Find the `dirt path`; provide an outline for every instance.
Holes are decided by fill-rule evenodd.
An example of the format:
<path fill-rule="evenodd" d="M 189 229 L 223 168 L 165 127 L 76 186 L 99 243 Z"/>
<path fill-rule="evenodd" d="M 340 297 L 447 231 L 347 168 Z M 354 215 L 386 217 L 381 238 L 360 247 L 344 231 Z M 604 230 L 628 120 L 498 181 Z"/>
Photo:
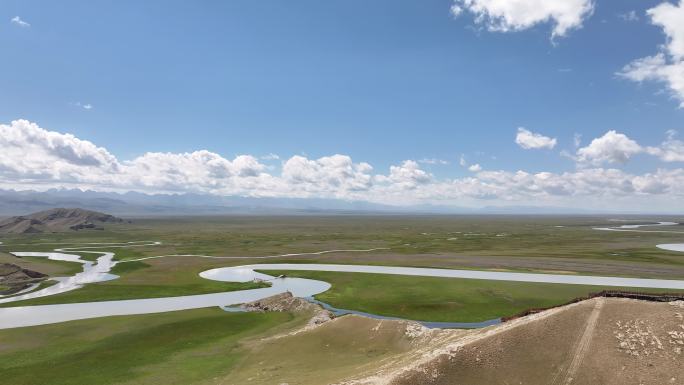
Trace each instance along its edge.
<path fill-rule="evenodd" d="M 334 385 L 388 385 L 394 383 L 412 372 L 425 372 L 428 365 L 443 356 L 456 357 L 466 347 L 477 343 L 488 338 L 507 333 L 513 329 L 537 322 L 586 303 L 583 301 L 547 310 L 511 320 L 501 324 L 487 328 L 471 330 L 458 330 L 458 333 L 452 333 L 456 330 L 444 330 L 445 333 L 433 339 L 428 343 L 412 351 L 399 360 L 395 360 L 375 369 L 372 374 L 362 374 L 356 378 L 351 378 Z"/>
<path fill-rule="evenodd" d="M 585 328 L 577 344 L 573 354 L 572 359 L 563 377 L 562 375 L 562 368 L 554 378 L 553 383 L 555 385 L 567 385 L 572 383 L 581 364 L 590 346 L 596 325 L 603 306 L 605 302 L 605 298 L 601 297 L 595 299 L 594 307 L 587 320 Z"/>

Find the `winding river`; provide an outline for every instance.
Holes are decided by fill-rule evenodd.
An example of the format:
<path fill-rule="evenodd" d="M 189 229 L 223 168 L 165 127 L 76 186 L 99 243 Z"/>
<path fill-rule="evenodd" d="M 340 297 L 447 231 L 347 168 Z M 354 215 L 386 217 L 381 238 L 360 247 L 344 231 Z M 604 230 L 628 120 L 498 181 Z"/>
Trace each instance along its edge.
<path fill-rule="evenodd" d="M 144 314 L 218 306 L 227 307 L 258 300 L 288 291 L 299 297 L 312 297 L 329 289 L 331 285 L 326 282 L 308 279 L 270 276 L 255 270 L 317 271 L 382 274 L 433 277 L 588 285 L 620 287 L 634 287 L 684 290 L 684 280 L 673 280 L 529 273 L 381 266 L 325 264 L 275 264 L 254 264 L 212 269 L 200 273 L 201 278 L 229 282 L 268 281 L 272 286 L 264 288 L 209 294 L 173 297 L 81 303 L 0 308 L 0 329 L 30 326 L 106 316 Z M 114 253 L 91 251 L 98 248 L 146 246 L 155 245 L 159 242 L 133 242 L 122 244 L 113 243 L 66 249 L 57 249 L 53 252 L 23 252 L 12 253 L 18 256 L 35 256 L 83 263 L 83 272 L 58 279 L 58 284 L 36 291 L 6 298 L 0 298 L 0 303 L 40 297 L 77 289 L 87 283 L 98 282 L 118 278 L 108 272 L 117 263 L 127 263 L 113 261 Z M 641 231 L 638 227 L 677 225 L 671 221 L 647 225 L 628 225 L 595 229 L 615 231 Z M 84 260 L 68 251 L 82 253 L 100 253 L 96 263 Z M 684 251 L 684 244 L 667 244 L 657 246 L 665 250 Z M 371 250 L 332 250 L 308 254 L 321 254 L 340 251 L 362 252 Z M 198 256 L 196 257 L 232 259 L 236 257 Z M 481 327 L 496 321 L 485 321 Z M 260 258 L 275 258 L 280 256 L 268 256 Z M 163 258 L 164 256 L 143 258 Z"/>

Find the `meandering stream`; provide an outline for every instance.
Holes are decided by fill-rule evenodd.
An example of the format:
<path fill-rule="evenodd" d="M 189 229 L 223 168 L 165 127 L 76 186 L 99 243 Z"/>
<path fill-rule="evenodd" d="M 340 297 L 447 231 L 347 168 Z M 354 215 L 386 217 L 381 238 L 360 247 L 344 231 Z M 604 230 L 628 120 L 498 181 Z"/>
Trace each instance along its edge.
<path fill-rule="evenodd" d="M 58 283 L 36 291 L 24 290 L 11 296 L 0 298 L 0 303 L 5 303 L 47 296 L 62 293 L 80 288 L 85 284 L 106 281 L 118 278 L 118 276 L 109 273 L 116 263 L 113 259 L 115 254 L 111 252 L 95 251 L 89 251 L 84 249 L 134 247 L 159 245 L 160 242 L 143 241 L 139 242 L 113 243 L 90 243 L 86 245 L 99 245 L 97 246 L 83 246 L 75 248 L 58 248 L 51 252 L 10 252 L 17 257 L 43 257 L 51 260 L 73 262 L 83 264 L 83 271 L 69 277 L 53 277 L 49 279 Z M 85 260 L 79 255 L 73 254 L 67 254 L 70 252 L 85 254 L 93 254 L 100 255 L 95 261 Z"/>
<path fill-rule="evenodd" d="M 258 300 L 288 291 L 299 297 L 312 297 L 329 289 L 332 285 L 322 281 L 298 278 L 276 278 L 254 270 L 320 271 L 381 274 L 491 280 L 627 287 L 635 287 L 684 290 L 684 280 L 674 280 L 525 273 L 382 266 L 322 264 L 255 264 L 211 269 L 200 273 L 201 278 L 229 282 L 248 282 L 256 280 L 269 281 L 271 287 L 220 293 L 174 297 L 65 304 L 14 307 L 0 309 L 0 329 L 29 326 L 108 316 L 143 314 L 218 306 L 225 307 Z M 84 284 L 118 278 L 108 272 L 116 263 L 111 252 L 82 251 L 86 249 L 141 246 L 159 244 L 149 243 L 106 244 L 66 249 L 57 249 L 53 252 L 30 252 L 12 253 L 18 256 L 35 256 L 83 263 L 84 271 L 73 276 L 58 279 L 58 284 L 30 293 L 0 299 L 0 303 L 45 296 L 77 289 Z M 624 231 L 643 231 L 637 229 L 646 225 L 624 225 L 612 228 L 597 228 L 597 230 Z M 101 254 L 96 263 L 83 260 L 80 256 L 67 253 L 72 252 Z M 684 244 L 657 245 L 664 250 L 684 251 Z M 659 222 L 657 226 L 676 225 L 671 222 Z M 234 258 L 230 257 L 197 256 L 208 258 Z M 335 251 L 324 251 L 310 254 L 321 254 Z M 344 250 L 357 252 L 371 250 Z M 274 258 L 278 256 L 269 256 L 261 258 Z M 484 323 L 497 322 L 493 320 Z"/>

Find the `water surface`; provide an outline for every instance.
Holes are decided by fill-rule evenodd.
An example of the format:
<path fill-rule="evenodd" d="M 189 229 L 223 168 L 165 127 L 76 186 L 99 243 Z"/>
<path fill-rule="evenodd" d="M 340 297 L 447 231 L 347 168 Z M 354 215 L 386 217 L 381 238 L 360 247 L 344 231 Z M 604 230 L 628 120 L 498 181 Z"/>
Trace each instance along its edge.
<path fill-rule="evenodd" d="M 96 252 L 101 255 L 95 262 L 84 260 L 78 255 L 59 252 L 12 252 L 12 254 L 18 257 L 43 257 L 52 260 L 79 263 L 83 264 L 83 271 L 70 277 L 52 277 L 57 283 L 43 289 L 19 295 L 8 297 L 0 298 L 0 303 L 5 303 L 47 296 L 62 293 L 80 288 L 85 284 L 106 281 L 118 278 L 118 276 L 108 273 L 115 264 L 113 260 L 114 254 L 106 252 Z"/>

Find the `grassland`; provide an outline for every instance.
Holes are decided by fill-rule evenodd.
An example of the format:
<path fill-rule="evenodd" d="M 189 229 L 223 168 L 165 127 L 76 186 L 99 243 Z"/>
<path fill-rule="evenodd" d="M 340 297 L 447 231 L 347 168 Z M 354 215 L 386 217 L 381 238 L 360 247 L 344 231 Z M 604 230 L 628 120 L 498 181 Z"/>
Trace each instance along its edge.
<path fill-rule="evenodd" d="M 190 257 L 173 257 L 118 264 L 114 272 L 122 277 L 113 281 L 90 285 L 76 291 L 14 304 L 20 305 L 144 298 L 206 293 L 246 288 L 250 286 L 209 281 L 196 276 L 200 271 L 215 267 L 264 262 L 250 257 L 313 252 L 337 249 L 381 249 L 371 252 L 343 252 L 320 255 L 298 255 L 269 259 L 268 262 L 363 264 L 584 274 L 591 274 L 680 279 L 684 276 L 684 254 L 656 249 L 655 244 L 683 242 L 684 234 L 656 232 L 643 233 L 595 231 L 592 227 L 617 225 L 604 217 L 500 216 L 337 216 L 244 217 L 198 217 L 137 219 L 131 224 L 110 226 L 104 231 L 6 236 L 0 246 L 0 261 L 9 261 L 53 275 L 62 275 L 80 268 L 79 264 L 12 257 L 1 251 L 48 251 L 58 247 L 76 247 L 85 243 L 100 242 L 160 241 L 161 245 L 97 249 L 116 253 L 118 261 L 158 255 L 190 254 L 241 257 L 236 259 L 219 260 Z M 458 315 L 458 319 L 484 318 L 494 313 L 507 314 L 531 306 L 545 306 L 569 299 L 593 289 L 559 285 L 548 288 L 518 283 L 455 282 L 431 284 L 427 281 L 418 283 L 407 277 L 379 277 L 373 290 L 380 293 L 400 287 L 424 287 L 423 298 L 435 298 L 435 302 L 444 301 L 442 305 L 430 310 L 434 304 L 408 301 L 412 293 L 407 291 L 375 301 L 362 299 L 357 307 L 350 307 L 339 290 L 360 293 L 366 285 L 374 286 L 366 277 L 353 278 L 330 277 L 320 272 L 335 288 L 322 296 L 336 306 L 429 320 L 441 319 Z M 653 220 L 684 221 L 677 217 L 634 218 L 634 222 Z M 449 298 L 433 295 L 444 284 Z M 684 226 L 671 226 L 668 231 L 684 231 Z M 465 307 L 475 309 L 471 315 L 461 309 Z M 393 301 L 395 310 L 388 310 Z M 93 259 L 95 254 L 83 254 Z"/>
<path fill-rule="evenodd" d="M 684 243 L 684 234 L 654 232 L 642 233 L 595 231 L 592 227 L 616 225 L 603 217 L 303 216 L 298 217 L 214 217 L 138 219 L 131 224 L 110 226 L 104 231 L 2 236 L 0 248 L 0 260 L 54 276 L 71 275 L 81 270 L 81 264 L 10 256 L 7 251 L 48 251 L 95 242 L 162 241 L 162 245 L 96 249 L 116 253 L 115 259 L 129 262 L 118 264 L 112 272 L 121 278 L 58 295 L 4 305 L 10 306 L 158 297 L 205 293 L 252 288 L 254 284 L 221 283 L 200 278 L 197 273 L 210 268 L 263 262 L 336 263 L 610 275 L 682 279 L 684 275 L 684 254 L 655 249 L 657 243 Z M 314 332 L 276 339 L 264 339 L 303 323 L 303 318 L 289 313 L 232 314 L 212 308 L 150 315 L 103 318 L 0 331 L 0 371 L 3 384 L 207 384 L 280 383 L 321 384 L 356 373 L 358 369 L 408 348 L 409 344 L 395 329 L 381 338 L 375 332 L 377 325 L 335 322 Z M 332 288 L 317 298 L 337 307 L 417 320 L 474 322 L 513 314 L 530 307 L 554 306 L 600 288 L 582 286 L 344 273 L 288 271 L 287 275 L 330 281 Z M 319 255 L 297 255 L 264 260 L 251 257 L 336 250 L 383 248 L 372 252 L 341 252 Z M 214 259 L 178 256 L 130 262 L 137 258 L 173 254 L 193 254 L 238 257 L 234 259 Z M 645 220 L 684 221 L 684 218 L 662 217 L 654 218 L 634 218 L 636 223 Z M 684 232 L 684 226 L 672 226 L 667 230 Z M 97 258 L 96 254 L 82 254 L 87 259 Z"/>
<path fill-rule="evenodd" d="M 650 233 L 611 232 L 594 231 L 592 227 L 617 225 L 603 217 L 435 216 L 341 216 L 260 217 L 189 217 L 134 220 L 133 224 L 108 227 L 107 231 L 9 236 L 4 236 L 0 250 L 27 251 L 48 251 L 54 248 L 93 242 L 162 241 L 162 245 L 151 247 L 101 248 L 116 253 L 118 259 L 131 259 L 145 256 L 173 254 L 196 254 L 247 257 L 321 251 L 333 249 L 354 249 L 387 248 L 391 250 L 362 255 L 357 254 L 350 256 L 368 262 L 379 257 L 386 262 L 392 262 L 390 255 L 411 257 L 418 265 L 439 263 L 434 257 L 440 257 L 446 265 L 454 257 L 496 257 L 498 262 L 504 264 L 507 258 L 514 267 L 520 258 L 537 260 L 560 259 L 567 261 L 618 261 L 630 264 L 684 265 L 681 254 L 653 248 L 656 243 L 679 243 L 684 237 L 680 234 L 654 232 Z M 661 220 L 684 221 L 684 218 L 664 217 L 635 219 L 635 223 L 644 220 Z M 344 256 L 302 257 L 309 260 L 321 258 L 343 260 L 348 258 Z M 684 225 L 666 228 L 673 231 L 684 231 Z M 460 263 L 472 263 L 463 258 Z"/>
<path fill-rule="evenodd" d="M 3 384 L 22 385 L 49 384 L 71 385 L 94 384 L 187 384 L 201 382 L 229 372 L 244 357 L 241 341 L 299 322 L 294 315 L 287 313 L 226 313 L 218 309 L 200 309 L 189 311 L 126 317 L 111 317 L 100 319 L 78 321 L 20 329 L 0 330 L 0 369 Z"/>
<path fill-rule="evenodd" d="M 397 322 L 385 322 L 359 317 L 342 317 L 314 329 L 298 333 L 291 333 L 303 326 L 310 313 L 227 313 L 214 308 L 158 314 L 103 318 L 0 331 L 0 369 L 3 384 L 20 385 L 49 384 L 72 385 L 108 384 L 149 385 L 163 384 L 240 385 L 247 384 L 262 385 L 285 384 L 314 385 L 333 383 L 369 370 L 414 348 L 417 342 L 406 333 L 406 324 Z"/>
<path fill-rule="evenodd" d="M 313 330 L 263 341 L 250 345 L 250 352 L 228 376 L 219 379 L 215 382 L 226 385 L 241 385 L 245 384 L 262 385 L 285 384 L 310 385 L 335 384 L 365 372 L 375 373 L 375 369 L 379 366 L 393 360 L 417 347 L 426 340 L 412 338 L 407 331 L 406 324 L 401 322 L 390 322 L 354 316 L 346 316 L 327 322 Z M 451 335 L 464 333 L 460 331 L 448 331 Z"/>
<path fill-rule="evenodd" d="M 316 296 L 317 299 L 338 308 L 354 310 L 374 314 L 423 321 L 468 322 L 477 322 L 514 315 L 527 309 L 552 307 L 566 303 L 576 298 L 607 289 L 598 286 L 475 280 L 469 279 L 398 276 L 379 274 L 302 271 L 264 271 L 275 276 L 282 274 L 292 277 L 297 277 L 321 280 L 332 284 L 331 289 Z M 645 292 L 661 292 L 661 290 L 626 288 L 608 288 Z"/>

